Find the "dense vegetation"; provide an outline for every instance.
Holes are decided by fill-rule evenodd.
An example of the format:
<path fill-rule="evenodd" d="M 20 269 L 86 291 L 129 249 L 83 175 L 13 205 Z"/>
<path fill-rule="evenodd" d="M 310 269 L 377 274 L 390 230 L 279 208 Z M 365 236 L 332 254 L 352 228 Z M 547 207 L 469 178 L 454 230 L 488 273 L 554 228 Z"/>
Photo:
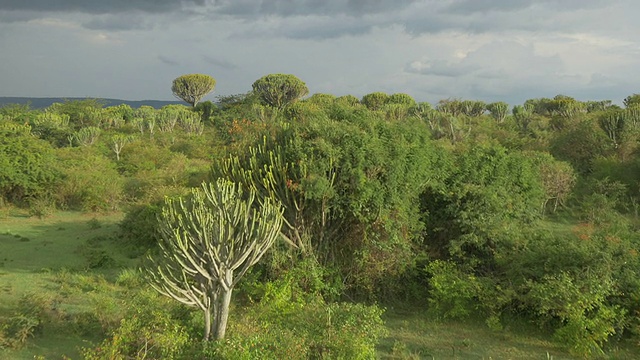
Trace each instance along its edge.
<path fill-rule="evenodd" d="M 111 308 L 74 321 L 83 331 L 104 334 L 100 344 L 84 350 L 85 358 L 195 358 L 197 353 L 216 358 L 372 358 L 383 331 L 382 308 L 391 304 L 410 304 L 442 319 L 482 318 L 488 327 L 499 332 L 507 318 L 533 322 L 576 355 L 600 355 L 621 341 L 640 341 L 639 175 L 640 95 L 628 96 L 622 108 L 607 101 L 579 101 L 565 95 L 529 100 L 509 111 L 508 104 L 454 99 L 442 100 L 437 104 L 419 103 L 406 94 L 371 93 L 361 98 L 316 94 L 299 101 L 306 92 L 298 82 L 288 94 L 277 94 L 276 81 L 266 77 L 254 83 L 254 92 L 219 98 L 217 104 L 202 102 L 193 108 L 171 104 L 162 108 L 117 106 L 106 107 L 94 100 L 57 103 L 40 112 L 21 106 L 0 107 L 0 207 L 27 209 L 34 216 L 45 217 L 57 210 L 125 213 L 115 245 L 135 255 L 158 252 L 157 220 L 165 197 L 183 196 L 204 181 L 229 180 L 264 197 L 277 199 L 284 207 L 284 241 L 275 244 L 239 285 L 239 295 L 227 340 L 201 345 L 202 323 L 197 314 L 152 292 L 140 272 L 123 270 L 117 278 L 130 309 L 115 317 Z M 0 347 L 14 347 L 26 341 L 33 316 L 47 316 L 44 308 L 30 309 L 36 312 L 8 317 L 0 329 Z"/>

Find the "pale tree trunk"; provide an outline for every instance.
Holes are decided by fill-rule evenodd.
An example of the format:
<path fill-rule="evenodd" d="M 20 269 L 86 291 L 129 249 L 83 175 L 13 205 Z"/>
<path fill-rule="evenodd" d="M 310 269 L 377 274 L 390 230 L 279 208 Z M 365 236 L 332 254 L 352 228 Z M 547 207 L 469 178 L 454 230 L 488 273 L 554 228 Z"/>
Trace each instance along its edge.
<path fill-rule="evenodd" d="M 204 341 L 209 341 L 210 339 L 212 327 L 211 318 L 211 308 L 207 308 L 204 312 L 205 328 L 204 337 Z"/>
<path fill-rule="evenodd" d="M 216 318 L 215 339 L 218 340 L 224 339 L 226 331 L 228 317 L 229 313 L 229 309 L 233 288 L 232 284 L 233 278 L 233 272 L 228 270 L 226 274 L 226 284 L 221 284 L 221 292 L 218 299 L 216 299 L 217 304 L 216 309 Z"/>

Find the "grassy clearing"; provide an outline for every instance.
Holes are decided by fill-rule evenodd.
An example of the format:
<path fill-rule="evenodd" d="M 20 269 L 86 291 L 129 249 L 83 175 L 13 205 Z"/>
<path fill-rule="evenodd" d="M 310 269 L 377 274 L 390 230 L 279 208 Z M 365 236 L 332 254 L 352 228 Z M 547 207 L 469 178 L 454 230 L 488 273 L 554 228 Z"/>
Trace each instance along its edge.
<path fill-rule="evenodd" d="M 105 278 L 112 278 L 120 269 L 136 265 L 136 260 L 128 258 L 126 253 L 118 250 L 119 246 L 114 246 L 114 235 L 117 229 L 117 223 L 121 218 L 121 214 L 95 215 L 70 212 L 61 212 L 43 219 L 16 213 L 0 218 L 0 316 L 6 319 L 38 310 L 38 314 L 42 319 L 29 329 L 28 341 L 17 349 L 0 351 L 0 359 L 32 359 L 39 354 L 54 359 L 59 358 L 64 354 L 73 358 L 79 358 L 78 347 L 89 346 L 90 341 L 101 340 L 89 331 L 82 331 L 88 326 L 82 322 L 97 304 L 99 295 L 110 297 L 112 302 L 117 300 L 117 287 L 109 287 Z M 32 307 L 25 306 L 25 301 Z"/>
<path fill-rule="evenodd" d="M 379 345 L 380 359 L 534 359 L 544 359 L 548 354 L 555 359 L 574 359 L 556 344 L 547 339 L 537 331 L 526 332 L 523 328 L 498 331 L 491 331 L 484 323 L 472 321 L 460 322 L 439 321 L 431 317 L 423 311 L 417 309 L 412 311 L 404 310 L 388 310 L 385 320 L 391 334 Z"/>
<path fill-rule="evenodd" d="M 498 359 L 527 360 L 531 359 L 576 360 L 583 358 L 573 356 L 549 335 L 534 325 L 525 323 L 519 319 L 505 321 L 503 330 L 493 331 L 483 322 L 475 320 L 461 321 L 442 321 L 435 319 L 423 309 L 415 308 L 411 309 L 387 309 L 384 319 L 390 335 L 381 341 L 378 347 L 378 358 L 383 359 L 404 359 L 408 360 L 419 359 L 458 359 L 462 360 L 473 359 L 481 360 Z M 632 344 L 617 344 L 602 355 L 593 357 L 595 359 L 620 360 L 639 359 L 639 349 Z"/>

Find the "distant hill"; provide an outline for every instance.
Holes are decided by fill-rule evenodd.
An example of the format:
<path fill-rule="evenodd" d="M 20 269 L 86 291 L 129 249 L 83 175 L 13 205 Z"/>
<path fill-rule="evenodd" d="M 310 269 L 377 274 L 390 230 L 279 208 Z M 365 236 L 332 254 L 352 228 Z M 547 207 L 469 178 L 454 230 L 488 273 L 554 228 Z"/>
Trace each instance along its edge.
<path fill-rule="evenodd" d="M 41 109 L 49 107 L 52 103 L 61 103 L 65 101 L 84 100 L 94 98 L 82 98 L 78 97 L 60 98 L 13 97 L 0 97 L 0 107 L 9 104 L 29 104 L 31 109 Z M 151 106 L 155 108 L 160 108 L 163 106 L 171 104 L 181 104 L 186 105 L 186 103 L 179 101 L 142 100 L 138 101 L 134 101 L 117 99 L 100 99 L 101 101 L 105 103 L 105 106 L 113 106 L 122 104 L 126 104 L 134 108 L 138 108 L 144 105 Z"/>

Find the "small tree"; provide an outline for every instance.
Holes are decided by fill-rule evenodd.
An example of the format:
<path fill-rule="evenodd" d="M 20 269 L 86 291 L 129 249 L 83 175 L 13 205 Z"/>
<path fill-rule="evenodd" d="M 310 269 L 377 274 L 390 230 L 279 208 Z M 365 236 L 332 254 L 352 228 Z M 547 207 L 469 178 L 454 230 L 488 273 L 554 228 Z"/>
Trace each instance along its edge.
<path fill-rule="evenodd" d="M 186 102 L 195 107 L 197 104 L 204 96 L 213 91 L 216 81 L 213 77 L 203 74 L 186 74 L 188 75 L 183 75 L 173 80 L 172 89 L 174 96 Z"/>
<path fill-rule="evenodd" d="M 125 145 L 133 141 L 134 137 L 130 135 L 120 134 L 119 133 L 112 136 L 109 143 L 110 147 L 116 155 L 116 160 L 119 161 L 120 159 L 120 155 Z"/>
<path fill-rule="evenodd" d="M 253 190 L 246 192 L 238 185 L 222 178 L 213 183 L 204 184 L 198 189 L 194 189 L 188 198 L 168 199 L 159 218 L 159 228 L 162 239 L 160 243 L 162 253 L 159 258 L 152 258 L 153 268 L 149 268 L 151 284 L 157 291 L 186 305 L 200 308 L 204 313 L 205 327 L 203 340 L 208 341 L 213 333 L 214 339 L 224 339 L 233 288 L 250 267 L 258 262 L 279 235 L 283 220 L 283 207 L 271 198 L 258 200 Z"/>
<path fill-rule="evenodd" d="M 380 110 L 388 101 L 389 97 L 386 93 L 380 92 L 375 92 L 373 93 L 367 94 L 363 96 L 360 102 L 364 105 L 371 110 Z"/>
<path fill-rule="evenodd" d="M 254 92 L 268 105 L 276 108 L 281 109 L 295 102 L 310 93 L 305 83 L 294 75 L 284 74 L 269 74 L 255 81 L 252 86 Z"/>
<path fill-rule="evenodd" d="M 486 105 L 486 109 L 490 112 L 491 117 L 495 119 L 499 123 L 503 123 L 509 111 L 509 105 L 504 102 L 494 102 Z"/>

